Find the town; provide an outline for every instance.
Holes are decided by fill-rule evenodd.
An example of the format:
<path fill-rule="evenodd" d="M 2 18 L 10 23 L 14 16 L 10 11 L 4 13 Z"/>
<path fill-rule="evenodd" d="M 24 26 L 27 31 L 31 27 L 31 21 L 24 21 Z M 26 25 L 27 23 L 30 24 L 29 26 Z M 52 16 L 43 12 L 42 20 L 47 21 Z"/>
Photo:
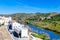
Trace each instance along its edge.
<path fill-rule="evenodd" d="M 0 25 L 1 27 L 4 26 L 6 29 L 5 31 L 7 31 L 6 33 L 8 33 L 9 35 L 8 35 L 4 33 L 4 35 L 7 35 L 7 36 L 6 36 L 7 38 L 4 39 L 4 37 L 2 36 L 2 38 L 0 38 L 1 40 L 43 40 L 39 38 L 37 38 L 33 36 L 31 34 L 34 33 L 29 30 L 29 28 L 26 26 L 27 25 L 21 24 L 12 19 L 11 17 L 4 17 L 4 16 L 0 16 Z M 4 30 L 0 28 L 1 30 Z M 0 36 L 1 36 L 1 33 L 0 33 Z M 10 39 L 8 37 L 10 37 Z M 3 31 L 2 31 L 3 32 Z M 2 34 L 3 35 L 3 34 Z"/>
<path fill-rule="evenodd" d="M 0 0 L 0 40 L 60 40 L 60 0 Z"/>

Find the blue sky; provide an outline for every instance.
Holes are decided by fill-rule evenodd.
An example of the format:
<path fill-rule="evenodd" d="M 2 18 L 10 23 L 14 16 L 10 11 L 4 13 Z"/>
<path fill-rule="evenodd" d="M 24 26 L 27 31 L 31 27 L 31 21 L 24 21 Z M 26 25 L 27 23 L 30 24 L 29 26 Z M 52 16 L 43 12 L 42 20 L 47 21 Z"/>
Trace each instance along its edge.
<path fill-rule="evenodd" d="M 31 13 L 40 12 L 46 12 L 44 13 L 51 12 L 60 12 L 60 0 L 0 0 L 0 14 L 7 14 L 11 13 L 9 14 L 16 13 L 25 13 L 23 12 L 27 13 Z"/>

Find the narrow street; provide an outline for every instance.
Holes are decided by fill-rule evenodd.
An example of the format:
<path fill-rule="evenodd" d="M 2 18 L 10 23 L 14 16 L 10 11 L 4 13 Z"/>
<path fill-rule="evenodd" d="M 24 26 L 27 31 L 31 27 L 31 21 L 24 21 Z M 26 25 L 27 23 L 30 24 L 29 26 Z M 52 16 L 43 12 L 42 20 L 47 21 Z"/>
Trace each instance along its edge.
<path fill-rule="evenodd" d="M 7 26 L 0 26 L 0 40 L 13 40 L 6 27 Z"/>

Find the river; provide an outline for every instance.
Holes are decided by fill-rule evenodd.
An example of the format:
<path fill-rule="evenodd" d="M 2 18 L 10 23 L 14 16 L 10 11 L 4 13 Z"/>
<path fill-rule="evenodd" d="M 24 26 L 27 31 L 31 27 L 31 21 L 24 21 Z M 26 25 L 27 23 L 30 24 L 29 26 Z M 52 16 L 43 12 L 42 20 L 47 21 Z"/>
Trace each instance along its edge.
<path fill-rule="evenodd" d="M 33 25 L 34 24 L 29 24 L 29 28 L 30 27 L 32 31 L 35 31 L 39 34 L 43 34 L 41 33 L 48 34 L 50 38 L 50 40 L 60 40 L 60 36 L 50 31 L 39 28 L 38 27 Z"/>

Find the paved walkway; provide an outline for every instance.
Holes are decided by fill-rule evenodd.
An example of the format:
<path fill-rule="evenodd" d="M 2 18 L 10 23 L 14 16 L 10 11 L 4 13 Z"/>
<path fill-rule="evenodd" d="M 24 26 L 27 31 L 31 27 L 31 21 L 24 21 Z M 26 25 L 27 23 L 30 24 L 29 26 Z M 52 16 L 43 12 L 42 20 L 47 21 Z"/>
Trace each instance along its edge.
<path fill-rule="evenodd" d="M 0 40 L 12 40 L 12 38 L 7 29 L 6 26 L 0 26 Z"/>

